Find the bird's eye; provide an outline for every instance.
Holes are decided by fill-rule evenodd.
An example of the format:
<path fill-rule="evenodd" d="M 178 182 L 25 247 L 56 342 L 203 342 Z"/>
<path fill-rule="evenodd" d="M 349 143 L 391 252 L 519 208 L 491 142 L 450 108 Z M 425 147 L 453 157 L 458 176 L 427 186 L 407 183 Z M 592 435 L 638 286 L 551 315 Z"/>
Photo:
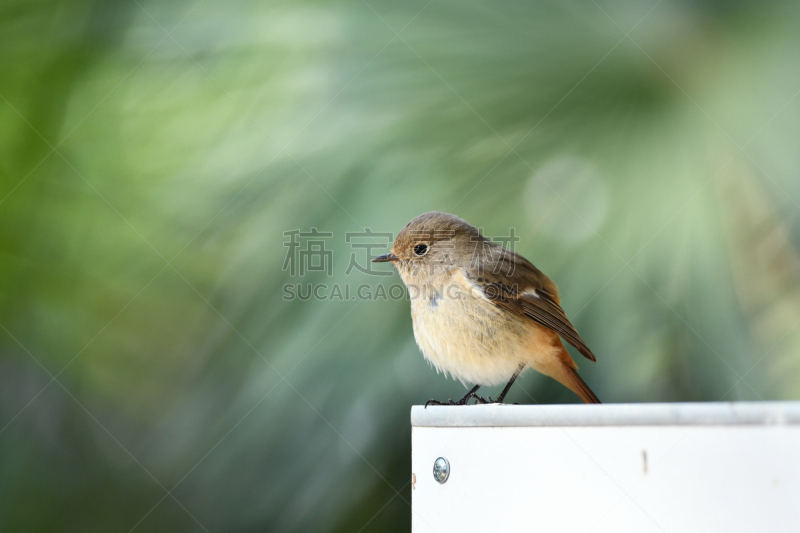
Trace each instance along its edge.
<path fill-rule="evenodd" d="M 414 248 L 414 253 L 418 256 L 423 256 L 428 252 L 429 246 L 421 243 L 422 244 L 417 244 Z"/>

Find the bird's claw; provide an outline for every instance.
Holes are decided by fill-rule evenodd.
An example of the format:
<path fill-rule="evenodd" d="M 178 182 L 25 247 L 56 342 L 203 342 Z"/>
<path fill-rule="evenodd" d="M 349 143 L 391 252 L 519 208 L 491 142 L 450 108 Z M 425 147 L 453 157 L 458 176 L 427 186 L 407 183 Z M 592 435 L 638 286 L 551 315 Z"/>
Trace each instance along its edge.
<path fill-rule="evenodd" d="M 450 399 L 446 402 L 441 402 L 437 400 L 431 399 L 426 402 L 424 406 L 426 409 L 428 405 L 446 406 L 467 405 L 470 398 L 475 398 L 478 403 L 478 399 L 483 400 L 483 403 L 487 403 L 485 401 L 473 392 L 471 392 L 460 399 L 456 401 Z"/>
<path fill-rule="evenodd" d="M 448 405 L 448 403 L 441 402 L 432 398 L 425 403 L 424 408 L 426 408 L 430 405 L 440 405 L 438 406 L 444 405 Z M 451 404 L 454 402 L 451 400 L 449 400 L 449 404 Z"/>
<path fill-rule="evenodd" d="M 487 397 L 487 400 L 479 396 L 475 395 L 476 404 L 503 404 L 503 398 L 499 397 L 496 399 L 492 399 L 491 397 Z M 515 403 L 511 405 L 519 405 Z"/>
<path fill-rule="evenodd" d="M 466 401 L 461 401 L 464 400 L 455 401 L 449 398 L 447 402 L 443 402 L 433 399 L 429 399 L 424 406 L 426 409 L 428 405 L 446 406 L 449 405 L 462 405 L 466 404 Z"/>

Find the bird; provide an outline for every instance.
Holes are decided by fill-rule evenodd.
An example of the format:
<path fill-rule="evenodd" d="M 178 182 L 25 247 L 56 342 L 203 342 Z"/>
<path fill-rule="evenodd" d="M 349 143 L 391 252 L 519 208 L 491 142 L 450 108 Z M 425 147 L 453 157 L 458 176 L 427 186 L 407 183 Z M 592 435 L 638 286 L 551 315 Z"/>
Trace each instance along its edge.
<path fill-rule="evenodd" d="M 554 379 L 572 391 L 585 403 L 602 403 L 577 372 L 578 367 L 564 345 L 564 339 L 583 356 L 594 363 L 597 359 L 564 313 L 556 284 L 524 257 L 483 236 L 478 229 L 455 215 L 432 210 L 413 219 L 397 234 L 390 252 L 371 259 L 375 263 L 392 262 L 407 288 L 411 309 L 414 337 L 426 360 L 439 371 L 473 387 L 460 400 L 443 402 L 431 399 L 424 405 L 466 405 L 471 398 L 480 404 L 501 404 L 516 380 L 523 372 L 532 369 Z M 481 386 L 494 386 L 507 383 L 496 399 L 480 397 L 477 392 Z"/>

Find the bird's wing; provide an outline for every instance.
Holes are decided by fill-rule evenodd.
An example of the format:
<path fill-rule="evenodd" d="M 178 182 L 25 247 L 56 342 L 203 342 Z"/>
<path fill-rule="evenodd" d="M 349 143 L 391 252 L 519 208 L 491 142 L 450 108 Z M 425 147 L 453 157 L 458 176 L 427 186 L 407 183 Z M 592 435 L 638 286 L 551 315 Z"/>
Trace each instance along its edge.
<path fill-rule="evenodd" d="M 470 282 L 479 287 L 485 297 L 497 305 L 527 318 L 556 332 L 589 360 L 596 361 L 596 357 L 582 339 L 561 307 L 557 289 L 554 283 L 531 263 L 521 256 L 504 248 L 498 246 L 484 253 L 480 268 L 472 267 L 465 269 L 465 275 Z"/>

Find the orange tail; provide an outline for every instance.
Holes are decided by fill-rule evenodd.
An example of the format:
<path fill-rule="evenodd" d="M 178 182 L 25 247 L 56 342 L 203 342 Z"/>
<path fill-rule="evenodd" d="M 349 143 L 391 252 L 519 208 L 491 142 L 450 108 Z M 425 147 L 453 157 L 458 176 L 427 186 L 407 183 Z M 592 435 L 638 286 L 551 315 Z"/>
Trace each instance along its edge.
<path fill-rule="evenodd" d="M 563 370 L 564 370 L 563 374 L 564 381 L 559 380 L 566 386 L 579 396 L 583 402 L 588 404 L 593 403 L 598 404 L 602 403 L 599 399 L 573 368 L 564 365 Z"/>

